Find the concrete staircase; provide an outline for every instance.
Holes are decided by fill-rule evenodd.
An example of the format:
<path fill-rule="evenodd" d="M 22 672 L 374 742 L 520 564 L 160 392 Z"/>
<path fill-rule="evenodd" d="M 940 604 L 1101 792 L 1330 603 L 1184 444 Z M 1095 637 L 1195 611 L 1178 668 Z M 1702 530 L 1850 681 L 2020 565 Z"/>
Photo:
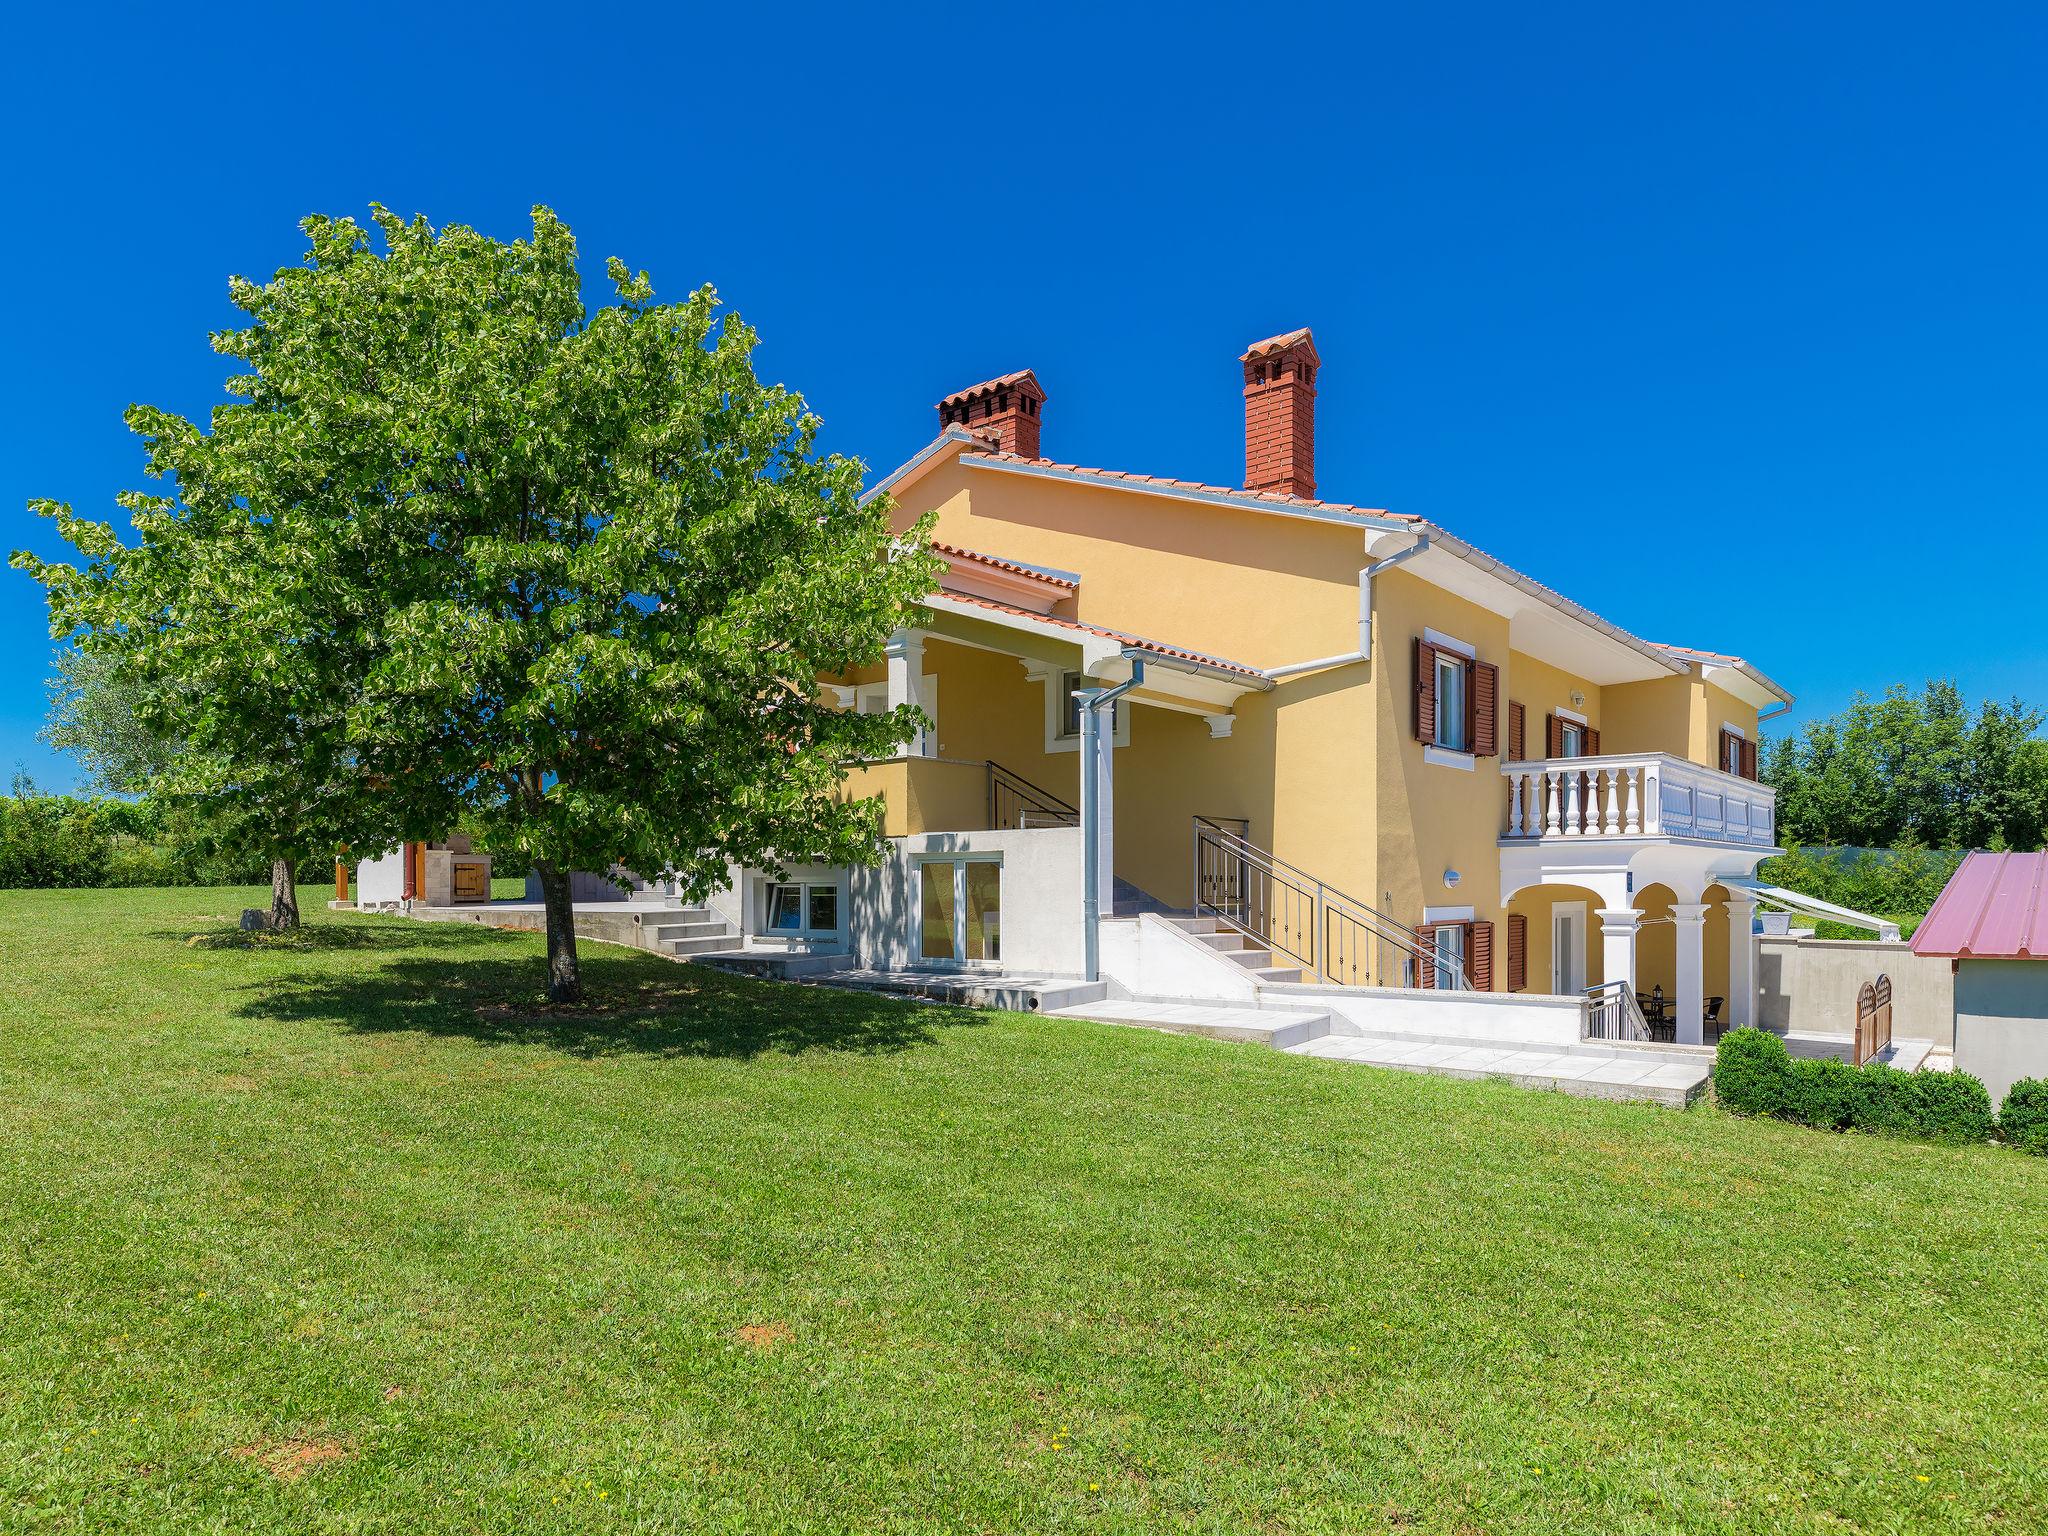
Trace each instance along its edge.
<path fill-rule="evenodd" d="M 1217 919 L 1168 915 L 1165 922 L 1240 967 L 1255 980 L 1269 984 L 1300 983 L 1304 978 L 1300 968 L 1273 964 L 1275 957 L 1270 950 L 1250 947 L 1242 934 L 1222 926 Z"/>
<path fill-rule="evenodd" d="M 739 942 L 740 936 L 730 923 L 706 907 L 679 907 L 660 910 L 658 914 L 642 911 L 639 924 L 643 946 L 651 951 L 679 958 L 731 949 Z M 634 907 L 644 907 L 652 903 L 633 902 Z"/>

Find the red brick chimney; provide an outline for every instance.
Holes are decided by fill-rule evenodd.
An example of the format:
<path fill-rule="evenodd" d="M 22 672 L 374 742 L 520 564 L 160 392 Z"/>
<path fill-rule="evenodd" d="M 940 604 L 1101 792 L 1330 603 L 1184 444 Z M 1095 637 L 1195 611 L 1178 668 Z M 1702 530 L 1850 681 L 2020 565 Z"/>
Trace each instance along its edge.
<path fill-rule="evenodd" d="M 1246 433 L 1245 488 L 1313 499 L 1316 491 L 1314 401 L 1319 359 L 1310 331 L 1305 328 L 1254 343 L 1240 358 L 1243 368 Z"/>
<path fill-rule="evenodd" d="M 961 426 L 978 435 L 993 440 L 998 451 L 1032 459 L 1040 457 L 1040 427 L 1045 393 L 1029 369 L 982 383 L 946 396 L 937 406 L 942 427 Z"/>

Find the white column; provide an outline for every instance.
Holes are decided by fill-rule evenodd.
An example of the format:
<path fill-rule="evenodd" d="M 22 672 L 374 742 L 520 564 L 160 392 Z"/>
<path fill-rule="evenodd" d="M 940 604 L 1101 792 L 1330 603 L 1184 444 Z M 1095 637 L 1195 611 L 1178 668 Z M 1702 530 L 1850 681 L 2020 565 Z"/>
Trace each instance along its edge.
<path fill-rule="evenodd" d="M 1605 782 L 1603 831 L 1610 835 L 1618 833 L 1621 826 L 1619 804 L 1620 784 L 1620 771 L 1615 769 L 1602 770 L 1600 777 Z"/>
<path fill-rule="evenodd" d="M 1542 776 L 1547 805 L 1546 833 L 1551 836 L 1558 836 L 1561 830 L 1559 773 L 1546 770 Z"/>
<path fill-rule="evenodd" d="M 1601 923 L 1603 964 L 1602 977 L 1603 984 L 1625 981 L 1632 993 L 1636 988 L 1636 941 L 1640 913 L 1632 908 L 1603 909 L 1597 913 Z"/>
<path fill-rule="evenodd" d="M 929 706 L 923 695 L 923 635 L 907 629 L 898 629 L 891 636 L 885 647 L 888 707 L 892 710 L 907 703 L 929 711 Z M 936 733 L 928 729 L 920 732 L 908 749 L 912 755 L 934 755 Z"/>
<path fill-rule="evenodd" d="M 1702 1019 L 1704 1004 L 1704 905 L 1674 903 L 1671 909 L 1675 930 L 1676 968 L 1676 1039 L 1678 1043 L 1700 1044 L 1703 1040 Z"/>
<path fill-rule="evenodd" d="M 1749 897 L 1731 896 L 1725 902 L 1729 925 L 1729 968 L 1725 1022 L 1731 1028 L 1752 1024 L 1755 1018 L 1757 938 L 1752 931 L 1756 902 Z"/>
<path fill-rule="evenodd" d="M 1527 775 L 1516 771 L 1510 775 L 1511 790 L 1509 836 L 1520 838 L 1524 831 L 1524 803 Z"/>

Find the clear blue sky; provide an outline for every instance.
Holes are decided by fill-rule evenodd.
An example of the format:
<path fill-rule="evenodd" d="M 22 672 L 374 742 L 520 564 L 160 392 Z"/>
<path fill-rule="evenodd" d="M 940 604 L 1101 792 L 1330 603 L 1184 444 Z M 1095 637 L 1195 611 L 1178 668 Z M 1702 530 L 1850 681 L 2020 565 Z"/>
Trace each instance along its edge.
<path fill-rule="evenodd" d="M 119 412 L 135 399 L 201 416 L 220 396 L 208 329 L 231 322 L 225 280 L 296 261 L 305 212 L 360 213 L 370 201 L 515 237 L 539 201 L 572 222 L 590 274 L 617 253 L 675 297 L 707 279 L 763 334 L 759 368 L 810 397 L 832 446 L 886 471 L 931 437 L 942 392 L 1027 365 L 1046 385 L 1045 451 L 1080 462 L 1236 484 L 1243 468 L 1236 354 L 1247 340 L 1310 324 L 1322 351 L 1318 453 L 1325 495 L 1423 513 L 1646 637 L 1743 652 L 1802 697 L 1797 719 L 1893 681 L 1954 674 L 1969 692 L 2048 698 L 2048 198 L 2048 9 L 2015 7 L 1437 7 L 1072 9 L 1011 4 L 900 7 L 901 22 L 840 7 L 585 10 L 557 6 L 248 7 L 18 7 L 0 29 L 9 236 L 0 257 L 13 312 L 0 382 L 0 542 L 55 551 L 24 501 L 49 495 L 101 514 L 141 476 Z M 0 763 L 62 788 L 73 770 L 36 742 L 50 650 L 33 584 L 0 570 Z"/>

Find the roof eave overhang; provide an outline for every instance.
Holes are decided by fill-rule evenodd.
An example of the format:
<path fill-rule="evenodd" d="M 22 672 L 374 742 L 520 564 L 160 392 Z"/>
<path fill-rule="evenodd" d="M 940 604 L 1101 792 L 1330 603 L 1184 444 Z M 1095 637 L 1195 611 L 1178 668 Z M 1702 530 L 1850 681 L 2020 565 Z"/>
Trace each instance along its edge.
<path fill-rule="evenodd" d="M 962 427 L 949 427 L 899 467 L 867 488 L 859 499 L 862 505 L 882 494 L 898 495 L 943 463 L 958 455 L 967 448 L 986 448 L 985 442 Z"/>
<path fill-rule="evenodd" d="M 1092 474 L 1086 471 L 1031 461 L 1000 458 L 981 451 L 962 454 L 961 462 L 973 468 L 1074 484 L 1090 488 L 1209 505 L 1330 525 L 1372 529 L 1415 531 L 1420 525 L 1409 518 L 1377 517 L 1324 507 L 1296 506 L 1241 493 L 1207 488 L 1150 483 Z"/>
<path fill-rule="evenodd" d="M 1688 666 L 1651 643 L 1639 638 L 1432 523 L 1424 522 L 1410 526 L 1427 535 L 1434 549 L 1515 592 L 1550 615 L 1617 651 L 1629 653 L 1629 663 L 1642 675 L 1615 681 L 1651 680 L 1663 676 L 1687 674 Z"/>
<path fill-rule="evenodd" d="M 1728 661 L 1701 661 L 1703 678 L 1748 703 L 1763 709 L 1775 703 L 1789 707 L 1795 701 L 1791 694 L 1748 663 L 1739 659 Z"/>

